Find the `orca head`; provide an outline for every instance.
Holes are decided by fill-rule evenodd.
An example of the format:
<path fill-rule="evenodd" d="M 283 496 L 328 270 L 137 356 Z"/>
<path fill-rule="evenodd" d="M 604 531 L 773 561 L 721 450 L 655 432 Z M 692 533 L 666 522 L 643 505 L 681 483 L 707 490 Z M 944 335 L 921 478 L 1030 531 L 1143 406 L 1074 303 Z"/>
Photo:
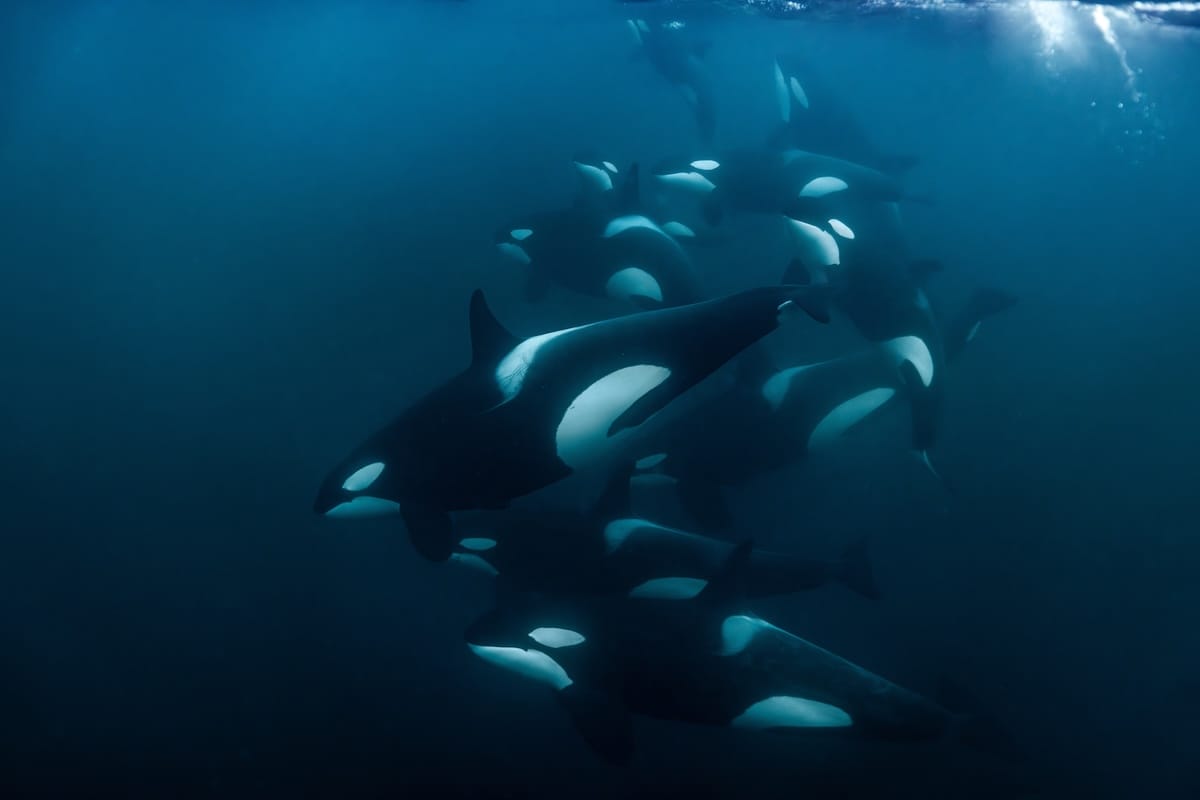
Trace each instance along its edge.
<path fill-rule="evenodd" d="M 693 158 L 676 158 L 666 159 L 658 163 L 652 171 L 653 181 L 660 187 L 702 197 L 707 195 L 717 188 L 722 169 L 720 160 L 707 156 Z"/>
<path fill-rule="evenodd" d="M 493 241 L 498 251 L 506 258 L 522 266 L 528 266 L 532 264 L 533 259 L 529 251 L 528 240 L 536 234 L 532 223 L 517 221 L 510 224 L 496 229 L 493 235 Z"/>
<path fill-rule="evenodd" d="M 400 512 L 397 489 L 399 476 L 397 470 L 390 467 L 386 459 L 370 454 L 356 452 L 328 474 L 319 489 L 314 505 L 315 513 L 332 518 L 366 518 L 392 515 Z"/>

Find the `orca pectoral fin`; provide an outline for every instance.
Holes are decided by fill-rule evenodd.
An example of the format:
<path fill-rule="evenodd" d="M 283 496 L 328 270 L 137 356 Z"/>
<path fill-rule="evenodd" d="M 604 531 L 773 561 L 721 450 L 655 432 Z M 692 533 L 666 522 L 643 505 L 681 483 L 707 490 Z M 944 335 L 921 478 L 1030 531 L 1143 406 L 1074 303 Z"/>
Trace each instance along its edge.
<path fill-rule="evenodd" d="M 831 320 L 831 291 L 828 284 L 817 284 L 800 289 L 788 302 L 802 309 L 811 319 L 822 324 L 828 324 Z M 781 308 L 781 312 L 785 310 Z"/>
<path fill-rule="evenodd" d="M 634 745 L 631 715 L 621 700 L 611 694 L 573 682 L 556 694 L 576 730 L 593 750 L 606 761 L 613 764 L 627 764 L 632 757 Z"/>
<path fill-rule="evenodd" d="M 413 546 L 422 557 L 435 562 L 445 562 L 450 556 L 454 548 L 453 526 L 447 511 L 410 503 L 402 505 L 401 515 L 405 522 Z"/>

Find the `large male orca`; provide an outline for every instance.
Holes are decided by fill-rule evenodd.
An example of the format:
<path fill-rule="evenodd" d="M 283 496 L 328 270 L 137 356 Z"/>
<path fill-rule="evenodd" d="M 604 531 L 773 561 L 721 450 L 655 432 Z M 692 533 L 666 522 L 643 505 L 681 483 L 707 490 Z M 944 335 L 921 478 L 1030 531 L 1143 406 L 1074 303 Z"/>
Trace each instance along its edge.
<path fill-rule="evenodd" d="M 418 551 L 430 559 L 445 560 L 454 548 L 450 511 L 503 507 L 510 501 L 619 454 L 649 419 L 801 308 L 816 319 L 828 320 L 823 293 L 799 287 L 776 286 L 755 289 L 696 304 L 640 313 L 520 339 L 508 331 L 493 316 L 480 291 L 473 294 L 470 307 L 471 366 L 414 403 L 395 420 L 360 444 L 326 476 L 315 500 L 315 511 L 332 518 L 401 514 Z"/>
<path fill-rule="evenodd" d="M 932 349 L 918 336 L 904 335 L 875 344 L 860 351 L 821 362 L 775 369 L 761 359 L 749 360 L 743 355 L 737 380 L 726 383 L 720 391 L 705 398 L 697 410 L 660 428 L 642 442 L 645 472 L 669 476 L 685 513 L 703 530 L 729 530 L 733 521 L 724 501 L 723 489 L 741 486 L 755 478 L 803 460 L 812 453 L 839 445 L 848 433 L 896 402 L 907 403 L 911 420 L 910 448 L 932 469 L 927 452 L 935 442 L 937 402 L 941 384 L 930 377 L 936 363 Z M 1002 293 L 986 289 L 975 293 L 960 313 L 947 323 L 942 356 L 948 361 L 959 355 L 985 317 L 1006 307 L 1012 299 Z"/>
<path fill-rule="evenodd" d="M 674 21 L 658 24 L 652 24 L 643 19 L 628 19 L 627 24 L 640 53 L 644 53 L 652 67 L 665 79 L 680 90 L 694 115 L 702 144 L 711 144 L 715 135 L 716 119 L 715 98 L 711 80 L 703 60 L 709 46 L 708 42 L 689 39 L 682 22 Z"/>
<path fill-rule="evenodd" d="M 699 593 L 733 550 L 733 544 L 633 517 L 630 501 L 631 467 L 615 470 L 600 500 L 589 511 L 509 509 L 501 512 L 475 512 L 456 520 L 455 529 L 458 540 L 450 561 L 495 576 L 512 588 L 560 594 L 615 594 L 645 598 L 687 597 Z M 878 596 L 863 540 L 848 546 L 840 559 L 831 561 L 756 549 L 749 554 L 742 585 L 747 597 L 760 597 L 813 589 L 835 580 L 870 600 Z"/>
<path fill-rule="evenodd" d="M 971 743 L 990 744 L 992 725 L 955 713 L 745 611 L 738 592 L 751 551 L 747 542 L 734 549 L 722 567 L 695 597 L 672 600 L 597 596 L 553 597 L 501 594 L 495 609 L 471 625 L 465 635 L 469 649 L 484 661 L 549 686 L 579 732 L 598 754 L 614 763 L 626 762 L 634 753 L 631 714 L 683 722 L 765 731 L 825 731 L 888 740 L 929 740 L 951 735 Z"/>
<path fill-rule="evenodd" d="M 814 69 L 798 54 L 777 55 L 773 67 L 773 90 L 781 123 L 767 142 L 770 147 L 781 150 L 794 148 L 826 154 L 870 167 L 882 172 L 895 174 L 908 170 L 918 162 L 915 157 L 888 153 L 877 147 L 872 137 L 836 91 L 822 82 Z"/>

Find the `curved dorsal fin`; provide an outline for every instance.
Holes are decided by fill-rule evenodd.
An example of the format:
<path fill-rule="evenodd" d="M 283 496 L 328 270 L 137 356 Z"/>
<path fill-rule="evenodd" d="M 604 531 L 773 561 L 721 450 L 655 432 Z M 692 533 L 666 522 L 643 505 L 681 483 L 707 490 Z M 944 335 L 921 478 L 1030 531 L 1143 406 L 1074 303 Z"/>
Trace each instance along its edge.
<path fill-rule="evenodd" d="M 489 307 L 482 291 L 477 289 L 471 296 L 469 317 L 470 335 L 472 350 L 472 364 L 490 363 L 498 360 L 516 346 L 520 340 L 505 328 L 496 318 Z"/>

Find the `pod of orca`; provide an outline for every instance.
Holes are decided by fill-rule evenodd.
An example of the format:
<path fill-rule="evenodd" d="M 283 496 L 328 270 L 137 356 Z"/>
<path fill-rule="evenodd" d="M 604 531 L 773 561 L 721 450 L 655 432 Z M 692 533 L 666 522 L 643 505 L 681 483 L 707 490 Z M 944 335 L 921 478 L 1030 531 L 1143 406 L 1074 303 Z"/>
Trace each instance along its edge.
<path fill-rule="evenodd" d="M 643 61 L 683 95 L 697 126 L 696 148 L 647 172 L 586 151 L 573 157 L 577 191 L 561 208 L 515 215 L 495 230 L 492 243 L 531 303 L 551 302 L 571 292 L 611 302 L 618 315 L 552 331 L 510 331 L 477 290 L 467 305 L 472 359 L 462 372 L 434 388 L 348 452 L 320 483 L 314 511 L 330 519 L 397 515 L 420 556 L 487 575 L 495 584 L 495 606 L 466 630 L 466 645 L 482 662 L 543 685 L 595 753 L 618 764 L 634 755 L 633 715 L 751 730 L 911 740 L 952 739 L 983 748 L 1008 748 L 1002 729 L 961 697 L 925 698 L 768 622 L 754 613 L 754 600 L 836 584 L 871 602 L 879 597 L 863 541 L 854 541 L 833 561 L 756 547 L 724 499 L 724 490 L 833 446 L 888 405 L 907 408 L 913 454 L 932 473 L 947 368 L 959 358 L 986 318 L 1011 306 L 1016 299 L 999 289 L 979 288 L 957 314 L 941 314 L 925 291 L 941 263 L 911 251 L 900 213 L 904 203 L 931 201 L 909 190 L 905 177 L 918 159 L 880 147 L 839 98 L 794 56 L 778 56 L 762 79 L 778 113 L 761 147 L 715 150 L 716 106 L 703 43 L 683 23 L 630 19 L 626 24 Z M 691 247 L 741 214 L 777 223 L 791 249 L 778 264 L 779 282 L 713 298 L 692 263 Z M 864 341 L 849 352 L 818 363 L 775 364 L 760 342 L 779 327 L 828 323 L 835 315 L 848 321 Z M 630 484 L 668 486 L 691 521 L 686 530 L 635 514 Z M 538 492 L 577 474 L 604 488 L 597 499 L 566 510 L 539 501 Z"/>

